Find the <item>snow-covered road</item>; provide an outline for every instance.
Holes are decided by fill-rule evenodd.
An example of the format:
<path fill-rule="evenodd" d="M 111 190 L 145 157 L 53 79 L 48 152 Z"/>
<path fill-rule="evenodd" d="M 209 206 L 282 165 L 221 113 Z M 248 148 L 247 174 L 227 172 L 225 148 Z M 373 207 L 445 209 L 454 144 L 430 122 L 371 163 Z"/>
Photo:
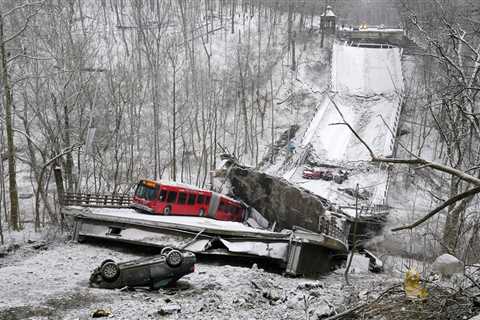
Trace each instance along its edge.
<path fill-rule="evenodd" d="M 331 73 L 331 91 L 324 97 L 300 142 L 302 147 L 311 146 L 321 162 L 350 168 L 358 166 L 354 162 L 371 160 L 370 153 L 344 123 L 337 109 L 342 113 L 345 120 L 368 145 L 377 156 L 391 156 L 394 150 L 395 134 L 399 119 L 402 92 L 404 88 L 401 59 L 401 48 L 364 48 L 335 43 L 333 47 Z M 361 171 L 355 170 L 342 187 L 355 188 L 357 183 L 370 191 L 373 196 L 370 200 L 376 204 L 381 204 L 385 197 L 387 185 L 387 174 L 382 170 L 362 167 Z M 346 205 L 352 202 L 352 198 L 339 191 L 337 183 L 318 180 L 303 180 L 300 170 L 294 169 L 286 178 L 292 182 L 299 183 L 305 188 L 338 204 Z"/>
<path fill-rule="evenodd" d="M 324 159 L 338 161 L 367 160 L 371 157 L 365 148 L 352 133 L 347 126 L 339 124 L 342 120 L 332 101 L 333 100 L 347 121 L 377 154 L 390 156 L 393 137 L 390 130 L 395 131 L 400 102 L 400 95 L 403 89 L 403 79 L 401 65 L 401 53 L 399 48 L 379 49 L 352 47 L 336 43 L 333 46 L 332 65 L 331 93 L 325 96 L 302 140 L 302 147 L 311 144 L 316 152 Z"/>
<path fill-rule="evenodd" d="M 385 124 L 386 122 L 391 129 L 394 124 L 399 100 L 395 97 L 386 98 L 382 96 L 367 98 L 339 95 L 325 96 L 325 97 L 315 116 L 306 132 L 301 144 L 305 148 L 309 143 L 321 158 L 327 160 L 344 162 L 348 161 L 369 160 L 370 156 L 366 148 L 357 139 L 347 126 L 341 124 L 343 121 L 331 100 L 333 100 L 343 115 L 345 119 L 377 155 L 390 155 L 393 136 Z"/>
<path fill-rule="evenodd" d="M 332 65 L 332 90 L 343 94 L 356 95 L 354 94 L 364 95 L 387 94 L 392 94 L 403 89 L 403 80 L 401 64 L 401 48 L 364 48 L 338 44 L 336 43 L 333 48 Z"/>

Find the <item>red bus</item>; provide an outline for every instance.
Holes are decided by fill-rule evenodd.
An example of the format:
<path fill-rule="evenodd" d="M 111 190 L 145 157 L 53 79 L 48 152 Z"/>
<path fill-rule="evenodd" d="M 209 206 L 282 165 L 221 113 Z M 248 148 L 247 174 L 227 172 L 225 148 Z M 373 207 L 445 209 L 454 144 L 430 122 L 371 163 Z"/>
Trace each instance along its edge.
<path fill-rule="evenodd" d="M 154 214 L 196 216 L 202 216 L 225 221 L 244 221 L 246 209 L 240 202 L 221 194 L 189 185 L 173 182 L 146 180 L 141 180 L 138 184 L 134 195 L 132 207 L 138 210 Z"/>

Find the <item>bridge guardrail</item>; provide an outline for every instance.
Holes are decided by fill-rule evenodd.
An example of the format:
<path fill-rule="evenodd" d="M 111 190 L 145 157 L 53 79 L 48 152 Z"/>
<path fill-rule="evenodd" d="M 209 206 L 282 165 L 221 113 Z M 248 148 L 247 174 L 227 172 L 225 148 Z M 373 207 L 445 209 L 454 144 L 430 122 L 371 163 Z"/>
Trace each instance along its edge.
<path fill-rule="evenodd" d="M 111 194 L 101 194 L 79 193 L 65 193 L 63 197 L 63 206 L 74 206 L 93 207 L 116 208 L 128 208 L 132 202 L 133 198 L 129 195 Z"/>

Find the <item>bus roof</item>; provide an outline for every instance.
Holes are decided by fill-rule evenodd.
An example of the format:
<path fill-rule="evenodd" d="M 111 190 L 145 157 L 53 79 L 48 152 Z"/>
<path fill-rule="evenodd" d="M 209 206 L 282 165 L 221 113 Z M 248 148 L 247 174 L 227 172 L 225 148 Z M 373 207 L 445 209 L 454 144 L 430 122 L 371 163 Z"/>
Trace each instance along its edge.
<path fill-rule="evenodd" d="M 157 180 L 156 183 L 163 185 L 176 187 L 194 190 L 199 191 L 203 191 L 212 192 L 211 190 L 200 188 L 200 187 L 184 183 L 174 181 L 162 180 Z"/>
<path fill-rule="evenodd" d="M 153 181 L 158 184 L 161 185 L 169 186 L 188 189 L 197 191 L 210 192 L 216 192 L 214 191 L 202 188 L 192 185 L 184 183 L 174 181 L 164 180 L 158 180 L 142 179 L 140 180 L 147 181 Z M 240 202 L 239 201 L 226 195 L 222 194 L 220 194 L 220 195 L 228 200 L 236 202 Z"/>

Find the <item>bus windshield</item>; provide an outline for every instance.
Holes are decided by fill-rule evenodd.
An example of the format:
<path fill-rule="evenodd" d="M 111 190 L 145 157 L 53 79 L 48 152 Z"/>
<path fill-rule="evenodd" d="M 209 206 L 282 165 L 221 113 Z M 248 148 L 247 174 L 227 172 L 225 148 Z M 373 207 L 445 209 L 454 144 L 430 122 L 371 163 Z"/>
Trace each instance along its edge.
<path fill-rule="evenodd" d="M 148 200 L 153 200 L 155 199 L 156 189 L 154 188 L 148 187 L 141 183 L 139 183 L 137 188 L 135 194 L 137 197 L 142 198 Z"/>

